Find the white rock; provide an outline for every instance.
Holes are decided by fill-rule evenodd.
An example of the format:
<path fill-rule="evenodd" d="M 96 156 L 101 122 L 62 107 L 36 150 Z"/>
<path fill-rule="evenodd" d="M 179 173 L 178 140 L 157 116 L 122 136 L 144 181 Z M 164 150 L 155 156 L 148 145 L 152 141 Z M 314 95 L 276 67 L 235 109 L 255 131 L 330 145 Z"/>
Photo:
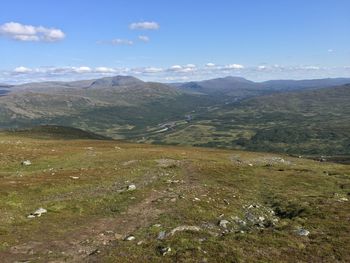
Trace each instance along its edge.
<path fill-rule="evenodd" d="M 128 185 L 127 189 L 128 191 L 132 191 L 136 190 L 136 186 L 133 184 L 129 185 Z"/>
<path fill-rule="evenodd" d="M 31 165 L 32 164 L 30 160 L 25 160 L 24 162 L 23 160 L 21 164 L 27 166 Z"/>
<path fill-rule="evenodd" d="M 131 241 L 135 240 L 135 237 L 132 235 L 128 236 L 125 238 L 125 241 Z"/>
<path fill-rule="evenodd" d="M 169 235 L 173 236 L 176 232 L 188 231 L 197 232 L 201 230 L 201 228 L 197 226 L 192 226 L 182 225 L 184 226 L 179 226 L 175 228 L 171 231 Z"/>
<path fill-rule="evenodd" d="M 47 210 L 43 208 L 40 208 L 36 210 L 33 214 L 35 216 L 36 216 L 40 217 L 42 214 L 47 213 Z"/>

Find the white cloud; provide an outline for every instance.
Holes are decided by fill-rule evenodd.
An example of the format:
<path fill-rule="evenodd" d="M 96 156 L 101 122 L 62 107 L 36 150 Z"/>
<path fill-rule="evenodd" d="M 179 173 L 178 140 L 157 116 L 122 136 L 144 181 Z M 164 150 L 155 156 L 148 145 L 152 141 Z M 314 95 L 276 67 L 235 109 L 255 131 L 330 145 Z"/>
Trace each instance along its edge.
<path fill-rule="evenodd" d="M 300 66 L 300 69 L 303 70 L 318 70 L 321 68 L 317 66 Z"/>
<path fill-rule="evenodd" d="M 96 69 L 95 67 L 95 72 L 98 73 L 114 73 L 116 72 L 115 69 L 106 67 L 97 67 Z"/>
<path fill-rule="evenodd" d="M 113 39 L 111 42 L 112 45 L 133 45 L 133 41 L 126 39 Z"/>
<path fill-rule="evenodd" d="M 196 68 L 196 65 L 192 64 L 188 64 L 184 66 L 187 68 Z"/>
<path fill-rule="evenodd" d="M 349 77 L 350 70 L 350 66 L 334 67 L 324 67 L 320 65 L 276 65 L 262 64 L 255 66 L 247 66 L 242 69 L 237 70 L 227 69 L 227 65 L 217 65 L 209 68 L 205 65 L 199 66 L 192 64 L 182 65 L 179 63 L 167 68 L 153 66 L 132 68 L 122 67 L 107 67 L 109 66 L 90 67 L 87 65 L 60 67 L 48 67 L 28 68 L 23 65 L 11 70 L 0 70 L 0 83 L 17 83 L 60 80 L 64 81 L 88 79 L 93 79 L 106 76 L 123 75 L 128 75 L 135 76 L 148 81 L 165 81 L 169 82 L 184 81 L 188 80 L 192 81 L 230 76 L 236 76 L 258 81 L 262 81 L 272 79 L 298 79 L 336 77 Z"/>
<path fill-rule="evenodd" d="M 188 73 L 192 72 L 197 71 L 197 69 L 196 65 L 192 64 L 188 64 L 183 66 L 179 65 L 174 65 L 169 68 L 168 69 L 167 71 L 171 72 Z"/>
<path fill-rule="evenodd" d="M 72 68 L 74 72 L 79 73 L 88 73 L 92 72 L 92 69 L 90 67 L 84 66 L 80 66 L 82 67 L 74 67 Z"/>
<path fill-rule="evenodd" d="M 153 67 L 146 67 L 148 68 L 144 68 L 142 71 L 145 73 L 159 73 L 165 71 L 161 68 Z"/>
<path fill-rule="evenodd" d="M 208 63 L 207 62 L 206 67 L 214 67 L 217 66 L 213 63 Z"/>
<path fill-rule="evenodd" d="M 183 67 L 179 65 L 174 65 L 170 67 L 169 70 L 172 71 L 179 71 L 183 69 Z"/>
<path fill-rule="evenodd" d="M 146 22 L 135 22 L 130 24 L 129 27 L 132 30 L 157 30 L 161 27 L 160 26 L 157 22 L 150 22 L 144 21 Z"/>
<path fill-rule="evenodd" d="M 228 64 L 230 65 L 226 65 L 225 68 L 226 69 L 242 69 L 245 67 L 243 65 L 237 64 Z"/>
<path fill-rule="evenodd" d="M 62 30 L 54 28 L 48 28 L 41 26 L 24 25 L 19 23 L 13 22 L 10 22 L 0 25 L 0 35 L 19 41 L 35 41 L 54 42 L 59 41 L 65 38 L 65 34 Z"/>
<path fill-rule="evenodd" d="M 150 40 L 150 38 L 149 37 L 144 35 L 140 35 L 139 37 L 138 35 L 138 39 L 141 41 L 145 42 L 149 42 Z"/>
<path fill-rule="evenodd" d="M 329 53 L 333 53 L 335 51 L 333 49 L 329 49 L 327 50 Z"/>
<path fill-rule="evenodd" d="M 267 69 L 267 66 L 263 65 L 261 65 L 257 67 L 259 71 L 260 70 L 264 70 Z"/>
<path fill-rule="evenodd" d="M 20 67 L 16 67 L 14 70 L 14 73 L 23 74 L 29 73 L 32 72 L 32 69 L 22 66 L 18 66 Z"/>

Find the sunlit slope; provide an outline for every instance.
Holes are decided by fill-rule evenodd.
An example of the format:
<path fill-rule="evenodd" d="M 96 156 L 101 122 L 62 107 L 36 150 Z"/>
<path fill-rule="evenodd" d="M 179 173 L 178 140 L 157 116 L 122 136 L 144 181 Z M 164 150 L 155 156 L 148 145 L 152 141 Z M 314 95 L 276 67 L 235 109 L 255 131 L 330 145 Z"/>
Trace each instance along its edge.
<path fill-rule="evenodd" d="M 184 147 L 158 146 L 125 143 L 117 141 L 90 140 L 32 139 L 20 134 L 0 134 L 0 254 L 2 262 L 28 261 L 37 262 L 170 262 L 178 261 L 184 262 L 273 262 L 349 262 L 349 239 L 350 225 L 346 223 L 350 215 L 348 201 L 350 189 L 349 167 L 330 163 L 324 163 L 272 154 Z M 41 208 L 47 211 L 40 216 L 27 216 Z"/>

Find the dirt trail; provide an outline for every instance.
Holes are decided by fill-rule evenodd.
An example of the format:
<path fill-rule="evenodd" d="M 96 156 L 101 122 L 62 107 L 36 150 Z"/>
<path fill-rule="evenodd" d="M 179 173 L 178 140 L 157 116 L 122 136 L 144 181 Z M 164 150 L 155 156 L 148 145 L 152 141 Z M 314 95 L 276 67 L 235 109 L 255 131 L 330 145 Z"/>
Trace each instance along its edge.
<path fill-rule="evenodd" d="M 65 238 L 45 243 L 39 242 L 30 242 L 12 247 L 9 253 L 2 258 L 6 260 L 2 262 L 11 262 L 35 259 L 35 262 L 41 262 L 37 256 L 41 254 L 42 262 L 80 262 L 85 261 L 92 255 L 97 254 L 115 240 L 122 239 L 126 236 L 132 233 L 139 228 L 147 226 L 160 215 L 162 211 L 154 207 L 154 201 L 163 196 L 163 193 L 156 191 L 151 191 L 149 196 L 138 203 L 128 208 L 126 212 L 114 218 L 103 218 L 86 225 L 80 230 L 76 232 L 67 234 Z M 52 253 L 56 255 L 61 254 L 60 258 L 65 258 L 61 260 L 48 261 L 43 258 Z"/>
<path fill-rule="evenodd" d="M 12 247 L 9 252 L 1 253 L 3 262 L 20 262 L 33 259 L 36 262 L 98 262 L 98 255 L 112 246 L 115 241 L 123 239 L 140 228 L 148 226 L 155 223 L 158 216 L 164 212 L 157 207 L 157 202 L 176 193 L 190 195 L 194 192 L 198 193 L 203 191 L 200 184 L 198 171 L 191 162 L 186 161 L 178 164 L 181 169 L 181 176 L 184 180 L 184 183 L 172 185 L 172 192 L 164 190 L 170 185 L 164 182 L 164 188 L 162 187 L 156 190 L 149 188 L 155 180 L 165 180 L 159 176 L 151 178 L 154 171 L 147 172 L 137 183 L 141 191 L 144 190 L 148 194 L 142 201 L 129 206 L 127 210 L 119 214 L 115 217 L 101 218 L 85 224 L 77 231 L 65 234 L 65 236 L 57 240 L 51 240 L 44 242 L 31 241 Z M 57 258 L 57 260 L 48 260 L 48 258 L 52 259 Z"/>

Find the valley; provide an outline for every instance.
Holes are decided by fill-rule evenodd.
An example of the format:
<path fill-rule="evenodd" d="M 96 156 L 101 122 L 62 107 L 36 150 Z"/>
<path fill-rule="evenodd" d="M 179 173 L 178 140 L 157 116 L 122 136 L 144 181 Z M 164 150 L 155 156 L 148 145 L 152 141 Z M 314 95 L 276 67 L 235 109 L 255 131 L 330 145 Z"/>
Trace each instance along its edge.
<path fill-rule="evenodd" d="M 55 125 L 78 128 L 112 138 L 147 143 L 177 145 L 185 145 L 273 152 L 312 156 L 350 156 L 350 111 L 349 107 L 350 93 L 349 79 L 333 79 L 294 81 L 272 81 L 257 83 L 240 78 L 230 77 L 198 82 L 168 84 L 145 82 L 132 77 L 117 76 L 103 79 L 71 82 L 32 83 L 11 87 L 10 92 L 0 98 L 0 116 L 2 129 L 20 129 L 45 125 Z"/>

